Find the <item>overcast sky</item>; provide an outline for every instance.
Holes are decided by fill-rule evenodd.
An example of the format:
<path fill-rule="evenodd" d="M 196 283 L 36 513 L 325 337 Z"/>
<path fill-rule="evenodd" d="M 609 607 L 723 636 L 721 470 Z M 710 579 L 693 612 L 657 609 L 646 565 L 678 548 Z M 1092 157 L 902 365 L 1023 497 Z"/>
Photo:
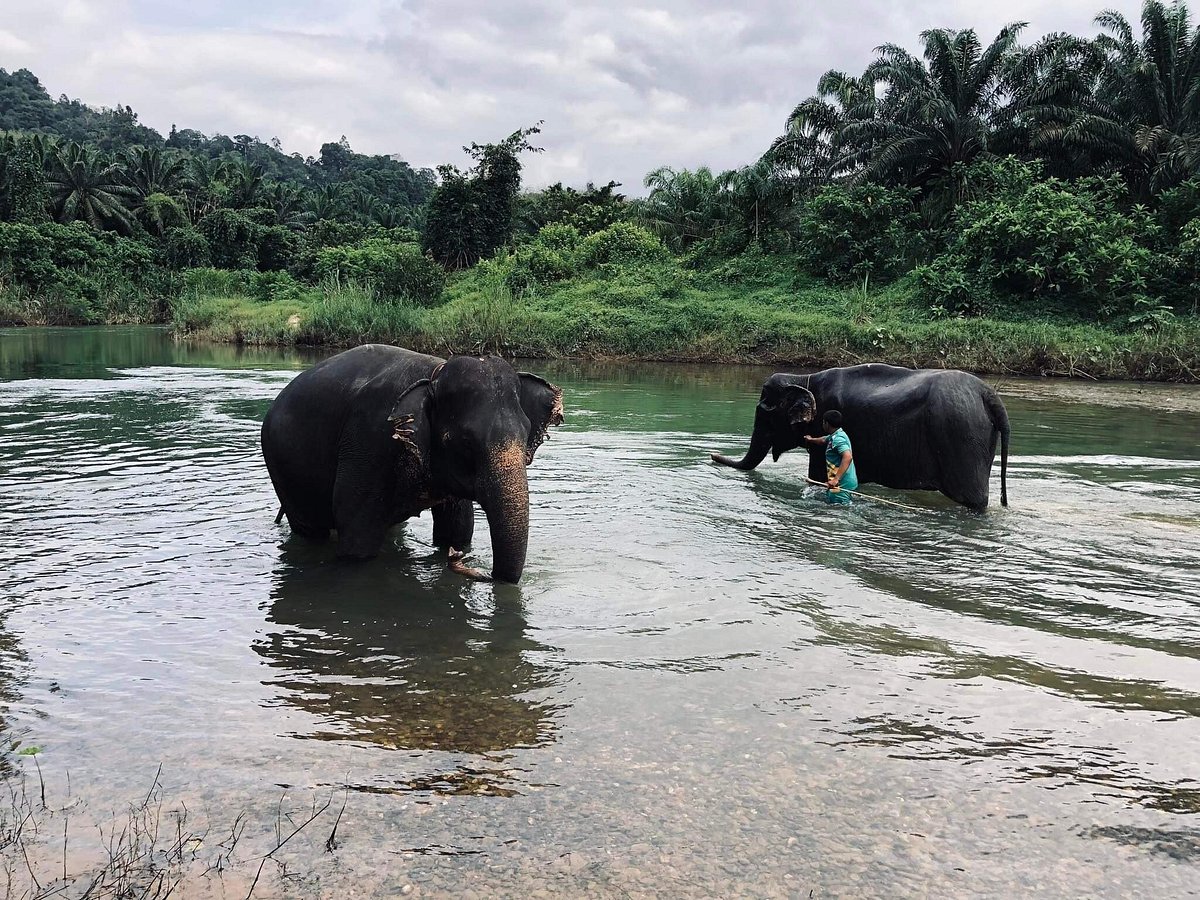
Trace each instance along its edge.
<path fill-rule="evenodd" d="M 541 154 L 526 160 L 526 187 L 619 180 L 630 194 L 642 193 L 642 177 L 656 166 L 729 168 L 755 160 L 780 131 L 793 105 L 813 92 L 819 75 L 830 68 L 860 73 L 878 44 L 891 41 L 913 48 L 919 32 L 929 27 L 975 28 L 986 43 L 1006 21 L 1029 21 L 1026 41 L 1056 29 L 1093 34 L 1092 18 L 1102 7 L 1119 9 L 1136 22 L 1141 4 L 1124 0 L 1008 0 L 994 3 L 947 0 L 831 0 L 823 2 L 677 0 L 296 0 L 0 0 L 0 67 L 33 69 L 54 97 L 64 93 L 94 105 L 128 104 L 164 135 L 173 123 L 205 132 L 279 137 L 286 151 L 313 155 L 322 143 L 345 135 L 359 153 L 397 153 L 417 167 L 463 162 L 462 144 L 497 139 L 542 119 Z"/>

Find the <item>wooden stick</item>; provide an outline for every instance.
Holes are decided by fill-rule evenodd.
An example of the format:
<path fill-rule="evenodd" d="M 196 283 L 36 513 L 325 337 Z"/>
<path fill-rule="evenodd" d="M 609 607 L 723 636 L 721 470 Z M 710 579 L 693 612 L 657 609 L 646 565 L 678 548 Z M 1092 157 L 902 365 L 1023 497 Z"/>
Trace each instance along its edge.
<path fill-rule="evenodd" d="M 851 495 L 887 504 L 910 511 L 921 512 L 925 510 L 885 499 L 877 496 L 864 494 L 860 492 L 841 488 Z M 814 485 L 824 487 L 828 490 L 828 484 L 805 476 L 805 480 Z"/>

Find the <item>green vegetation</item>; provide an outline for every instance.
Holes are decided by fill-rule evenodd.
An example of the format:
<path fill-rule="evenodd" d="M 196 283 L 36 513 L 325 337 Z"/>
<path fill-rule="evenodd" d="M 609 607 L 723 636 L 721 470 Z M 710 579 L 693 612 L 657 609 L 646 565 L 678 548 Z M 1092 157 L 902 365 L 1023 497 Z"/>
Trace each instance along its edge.
<path fill-rule="evenodd" d="M 795 261 L 751 250 L 720 266 L 698 270 L 661 251 L 660 259 L 623 258 L 586 268 L 581 251 L 576 271 L 555 270 L 547 280 L 528 281 L 528 262 L 542 251 L 527 247 L 450 276 L 442 305 L 427 308 L 413 303 L 382 303 L 367 286 L 327 281 L 292 298 L 265 303 L 240 286 L 187 293 L 174 310 L 177 332 L 251 344 L 352 344 L 388 340 L 433 353 L 490 351 L 532 357 L 616 357 L 663 360 L 793 363 L 823 367 L 883 359 L 904 365 L 965 368 L 988 372 L 1195 381 L 1200 374 L 1200 327 L 1182 322 L 1120 332 L 1068 320 L 1024 322 L 980 318 L 931 320 L 924 313 L 924 300 L 915 278 L 907 277 L 875 290 L 869 283 L 835 288 L 802 274 L 779 274 Z"/>
<path fill-rule="evenodd" d="M 1200 374 L 1200 36 L 1184 4 L 1147 0 L 1139 31 L 1111 11 L 1097 17 L 1098 38 L 1054 34 L 1023 47 L 1020 24 L 1008 25 L 986 46 L 972 30 L 923 32 L 920 55 L 885 44 L 860 76 L 827 72 L 759 160 L 725 173 L 660 167 L 646 177 L 647 198 L 628 201 L 615 183 L 521 193 L 521 162 L 539 128 L 524 128 L 496 143 L 466 146 L 472 167 L 416 171 L 392 158 L 358 156 L 342 139 L 308 160 L 244 135 L 231 138 L 173 129 L 167 139 L 139 124 L 131 109 L 93 110 L 75 101 L 53 101 L 28 71 L 0 76 L 0 247 L 0 322 L 171 321 L 178 333 L 230 341 L 339 345 L 377 339 L 443 352 L 488 349 L 512 353 L 833 364 L 870 359 L 988 371 L 1190 380 Z"/>

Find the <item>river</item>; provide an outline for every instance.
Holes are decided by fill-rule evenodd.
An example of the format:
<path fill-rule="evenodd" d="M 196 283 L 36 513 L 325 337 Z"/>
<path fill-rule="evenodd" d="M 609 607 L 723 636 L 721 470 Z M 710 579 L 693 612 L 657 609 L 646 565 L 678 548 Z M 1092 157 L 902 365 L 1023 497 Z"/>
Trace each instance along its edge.
<path fill-rule="evenodd" d="M 519 588 L 472 583 L 448 572 L 431 545 L 428 516 L 401 527 L 378 560 L 346 565 L 273 524 L 277 507 L 258 447 L 258 424 L 274 396 L 313 355 L 178 344 L 155 328 L 0 330 L 0 733 L 4 771 L 29 797 L 45 786 L 47 826 L 4 866 L 19 881 L 31 865 L 42 883 L 104 862 L 98 835 L 150 801 L 164 832 L 190 828 L 191 873 L 177 893 L 244 896 L 263 856 L 327 801 L 332 804 L 264 864 L 258 895 L 563 896 L 1178 896 L 1200 890 L 1200 388 L 1015 380 L 998 383 L 1013 425 L 1008 507 L 973 515 L 937 495 L 862 488 L 918 510 L 869 502 L 828 510 L 802 482 L 805 461 L 794 453 L 749 474 L 711 465 L 707 450 L 743 451 L 765 369 L 631 364 L 525 363 L 563 387 L 566 419 L 532 466 L 529 564 Z M 240 825 L 224 874 L 196 874 Z M 479 526 L 478 560 L 489 562 L 486 524 Z"/>

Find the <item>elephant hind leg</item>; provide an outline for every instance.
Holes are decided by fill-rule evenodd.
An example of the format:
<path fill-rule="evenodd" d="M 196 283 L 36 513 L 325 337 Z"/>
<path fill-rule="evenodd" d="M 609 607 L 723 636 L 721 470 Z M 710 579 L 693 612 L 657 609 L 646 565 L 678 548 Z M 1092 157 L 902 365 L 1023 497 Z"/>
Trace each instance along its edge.
<path fill-rule="evenodd" d="M 473 503 L 468 500 L 452 499 L 436 505 L 432 508 L 433 528 L 433 543 L 439 547 L 452 547 L 460 550 L 470 546 L 473 536 L 475 521 Z"/>
<path fill-rule="evenodd" d="M 319 543 L 328 540 L 330 533 L 329 527 L 307 523 L 301 518 L 290 515 L 285 512 L 291 531 L 296 534 L 310 541 Z"/>
<path fill-rule="evenodd" d="M 943 477 L 940 487 L 941 492 L 952 500 L 977 512 L 982 512 L 987 508 L 989 501 L 988 467 L 970 467 L 965 471 L 951 473 L 949 478 Z"/>

